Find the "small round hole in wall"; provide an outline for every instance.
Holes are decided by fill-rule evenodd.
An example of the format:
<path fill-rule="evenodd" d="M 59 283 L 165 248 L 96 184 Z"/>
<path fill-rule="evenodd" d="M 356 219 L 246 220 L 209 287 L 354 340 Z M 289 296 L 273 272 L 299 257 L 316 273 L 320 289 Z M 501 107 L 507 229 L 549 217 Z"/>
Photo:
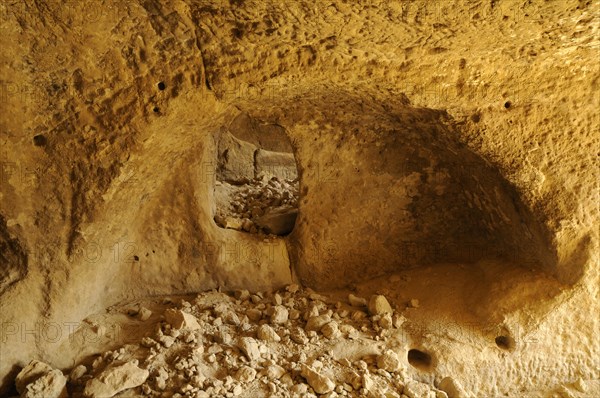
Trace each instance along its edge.
<path fill-rule="evenodd" d="M 418 369 L 423 371 L 427 371 L 431 370 L 432 364 L 432 360 L 431 356 L 427 353 L 416 349 L 412 349 L 408 351 L 408 361 L 410 365 Z"/>
<path fill-rule="evenodd" d="M 512 350 L 515 346 L 515 342 L 513 338 L 509 336 L 501 335 L 495 338 L 496 345 L 501 349 L 506 350 Z"/>
<path fill-rule="evenodd" d="M 154 107 L 153 110 L 154 113 L 159 113 L 160 111 L 159 107 Z"/>
<path fill-rule="evenodd" d="M 504 107 L 507 109 L 509 109 L 511 106 L 512 105 L 510 101 L 506 101 L 504 104 Z"/>
<path fill-rule="evenodd" d="M 164 91 L 166 88 L 166 84 L 162 81 L 157 84 L 158 88 L 160 91 Z"/>
<path fill-rule="evenodd" d="M 45 146 L 47 142 L 47 140 L 45 136 L 41 134 L 40 134 L 33 136 L 33 141 L 35 146 Z"/>

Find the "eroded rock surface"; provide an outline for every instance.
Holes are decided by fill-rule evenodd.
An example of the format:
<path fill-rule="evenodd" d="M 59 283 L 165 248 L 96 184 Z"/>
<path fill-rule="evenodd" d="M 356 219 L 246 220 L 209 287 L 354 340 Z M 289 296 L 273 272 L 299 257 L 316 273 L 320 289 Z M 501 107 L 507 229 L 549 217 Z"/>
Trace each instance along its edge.
<path fill-rule="evenodd" d="M 246 289 L 254 294 L 232 297 L 249 305 L 223 311 L 206 302 L 195 311 L 213 311 L 209 339 L 190 352 L 212 366 L 236 353 L 236 341 L 246 333 L 257 341 L 262 360 L 271 344 L 238 327 L 268 323 L 287 345 L 282 327 L 290 322 L 289 340 L 304 345 L 359 341 L 365 331 L 403 329 L 412 348 L 438 354 L 428 381 L 451 377 L 468 394 L 478 396 L 600 396 L 589 380 L 598 380 L 599 331 L 598 272 L 598 103 L 598 10 L 594 1 L 357 1 L 85 0 L 77 1 L 0 1 L 0 321 L 1 329 L 0 394 L 10 391 L 18 369 L 32 358 L 41 358 L 55 369 L 68 369 L 73 361 L 111 351 L 105 362 L 127 354 L 117 351 L 122 335 L 137 345 L 145 331 L 132 329 L 120 335 L 100 318 L 89 328 L 95 344 L 71 343 L 72 325 L 115 304 L 148 297 L 223 289 Z M 340 289 L 368 299 L 374 294 L 387 296 L 395 310 L 372 316 L 363 300 L 354 300 L 343 322 L 312 297 L 312 308 L 288 308 L 287 323 L 276 323 L 260 291 L 278 289 L 294 280 L 316 289 Z M 355 374 L 328 394 L 392 394 L 383 368 L 373 373 L 371 359 L 383 354 L 371 339 L 361 353 L 370 374 L 356 360 L 348 366 Z M 196 335 L 162 326 L 142 343 L 169 351 Z M 210 375 L 206 367 L 197 379 L 182 375 L 194 387 L 205 376 L 214 392 L 226 387 L 229 394 L 245 394 L 242 384 Z M 167 358 L 142 386 L 170 388 L 172 358 Z M 246 198 L 219 219 L 218 196 L 227 191 L 229 205 L 238 189 L 248 189 Z M 73 383 L 82 387 L 101 371 L 91 363 L 73 373 Z M 140 310 L 129 322 L 157 323 L 165 310 L 152 307 L 152 314 Z M 269 195 L 260 174 L 275 173 L 286 186 Z M 293 373 L 290 394 L 313 395 L 308 382 Z M 254 370 L 274 378 L 289 365 L 273 363 Z M 44 338 L 39 324 L 60 325 L 57 340 Z M 259 376 L 262 395 L 281 386 Z M 329 315 L 329 322 L 307 328 L 307 320 Z M 290 200 L 291 207 L 280 211 L 273 199 Z M 360 283 L 373 283 L 368 291 L 353 290 Z M 417 393 L 425 387 L 412 383 L 407 390 Z M 401 346 L 390 346 L 404 363 Z M 320 360 L 328 378 L 329 360 Z M 216 292 L 210 299 L 230 301 Z M 276 380 L 289 385 L 285 374 Z"/>

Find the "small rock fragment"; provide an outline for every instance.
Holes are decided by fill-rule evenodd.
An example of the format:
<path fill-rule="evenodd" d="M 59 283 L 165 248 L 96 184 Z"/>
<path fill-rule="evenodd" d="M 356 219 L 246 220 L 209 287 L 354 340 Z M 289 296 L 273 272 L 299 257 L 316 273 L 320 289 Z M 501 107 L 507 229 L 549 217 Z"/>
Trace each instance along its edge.
<path fill-rule="evenodd" d="M 355 371 L 351 371 L 347 376 L 347 383 L 353 387 L 353 389 L 358 390 L 361 388 L 362 384 L 363 381 L 361 376 L 356 372 Z"/>
<path fill-rule="evenodd" d="M 306 379 L 308 383 L 313 389 L 316 393 L 321 394 L 325 394 L 333 391 L 336 385 L 332 380 L 325 376 L 319 373 L 310 367 L 306 365 L 302 365 L 301 375 Z"/>
<path fill-rule="evenodd" d="M 250 294 L 248 290 L 242 289 L 244 290 L 236 290 L 234 293 L 234 297 L 239 300 L 243 301 L 248 299 L 250 296 Z"/>
<path fill-rule="evenodd" d="M 378 368 L 390 372 L 394 372 L 398 370 L 400 366 L 400 360 L 398 356 L 395 352 L 391 350 L 387 350 L 386 352 L 378 356 L 377 360 L 377 364 Z"/>
<path fill-rule="evenodd" d="M 163 368 L 165 367 L 159 367 L 157 371 L 157 375 L 155 376 L 156 388 L 160 391 L 164 390 L 166 387 L 166 383 L 169 377 L 169 376 L 168 372 Z"/>
<path fill-rule="evenodd" d="M 304 313 L 304 319 L 307 320 L 313 317 L 319 316 L 319 309 L 317 306 L 313 305 L 309 308 L 309 310 Z"/>
<path fill-rule="evenodd" d="M 294 382 L 292 376 L 291 377 L 290 373 L 286 373 L 280 378 L 280 382 L 285 386 L 288 388 L 291 388 L 294 384 Z"/>
<path fill-rule="evenodd" d="M 40 377 L 54 369 L 51 366 L 43 362 L 37 360 L 33 360 L 21 370 L 16 377 L 15 382 L 17 390 L 21 395 L 25 390 L 26 385 L 31 383 Z"/>
<path fill-rule="evenodd" d="M 297 394 L 299 396 L 303 397 L 307 394 L 308 390 L 308 385 L 303 383 L 302 383 L 294 385 L 291 389 L 290 389 L 293 394 Z"/>
<path fill-rule="evenodd" d="M 373 295 L 370 299 L 368 305 L 369 313 L 372 315 L 382 315 L 386 313 L 393 313 L 393 310 L 385 296 L 381 295 Z"/>
<path fill-rule="evenodd" d="M 255 322 L 259 321 L 262 317 L 262 311 L 258 309 L 252 308 L 253 309 L 248 309 L 246 312 L 246 316 L 248 316 L 248 319 Z"/>
<path fill-rule="evenodd" d="M 340 326 L 339 327 L 340 332 L 347 336 L 350 339 L 358 339 L 360 336 L 358 330 L 355 329 L 352 325 L 344 324 Z"/>
<path fill-rule="evenodd" d="M 348 299 L 349 303 L 353 306 L 359 307 L 362 306 L 367 306 L 367 300 L 364 298 L 356 296 L 353 294 L 349 294 Z"/>
<path fill-rule="evenodd" d="M 449 398 L 462 398 L 466 397 L 465 392 L 459 382 L 450 377 L 445 377 L 439 382 L 438 388 L 443 391 L 447 394 Z"/>
<path fill-rule="evenodd" d="M 388 329 L 392 328 L 393 324 L 392 317 L 390 313 L 386 313 L 379 319 L 378 324 L 382 329 Z"/>
<path fill-rule="evenodd" d="M 153 339 L 150 337 L 145 337 L 141 340 L 140 344 L 144 347 L 149 348 L 153 347 L 157 345 L 157 342 Z"/>
<path fill-rule="evenodd" d="M 294 327 L 290 332 L 290 339 L 296 343 L 299 344 L 307 344 L 309 340 L 304 331 L 304 330 L 298 327 Z"/>
<path fill-rule="evenodd" d="M 91 398 L 103 398 L 112 397 L 122 391 L 139 386 L 145 382 L 149 375 L 147 370 L 139 368 L 137 360 L 133 360 L 124 364 L 115 366 L 109 366 L 97 376 L 87 382 L 84 391 L 85 396 Z"/>
<path fill-rule="evenodd" d="M 286 289 L 289 293 L 294 294 L 298 292 L 299 290 L 299 285 L 295 284 L 291 284 L 287 286 Z"/>
<path fill-rule="evenodd" d="M 376 391 L 375 390 L 375 386 L 376 388 L 375 382 L 371 376 L 367 373 L 365 373 L 362 378 L 362 386 L 369 394 L 370 395 L 375 395 Z"/>
<path fill-rule="evenodd" d="M 233 395 L 234 396 L 238 396 L 242 394 L 243 392 L 243 388 L 240 384 L 236 385 L 235 386 L 231 391 Z"/>
<path fill-rule="evenodd" d="M 337 322 L 333 321 L 331 321 L 323 326 L 321 329 L 321 333 L 326 337 L 332 339 L 339 337 L 342 334 L 339 330 Z"/>
<path fill-rule="evenodd" d="M 441 390 L 434 389 L 435 397 L 436 398 L 448 398 L 448 397 L 447 393 Z"/>
<path fill-rule="evenodd" d="M 410 380 L 404 385 L 403 393 L 410 398 L 419 398 L 428 397 L 431 390 L 430 386 L 424 383 L 412 380 Z"/>
<path fill-rule="evenodd" d="M 255 339 L 248 337 L 243 337 L 238 340 L 237 347 L 243 352 L 250 361 L 254 361 L 259 360 L 261 356 L 260 353 L 259 346 Z"/>
<path fill-rule="evenodd" d="M 280 337 L 272 327 L 266 324 L 264 324 L 259 327 L 257 331 L 257 337 L 262 340 L 264 341 L 271 342 L 278 342 L 282 339 Z"/>
<path fill-rule="evenodd" d="M 393 326 L 396 328 L 400 328 L 407 320 L 404 316 L 399 314 L 395 314 L 393 317 Z"/>
<path fill-rule="evenodd" d="M 141 307 L 137 315 L 137 318 L 142 321 L 145 321 L 149 319 L 152 314 L 152 311 L 144 307 Z"/>
<path fill-rule="evenodd" d="M 299 311 L 295 309 L 291 309 L 290 311 L 289 309 L 289 314 L 288 318 L 291 320 L 295 320 L 299 319 L 300 315 L 300 313 Z"/>
<path fill-rule="evenodd" d="M 186 329 L 195 330 L 202 329 L 196 318 L 192 315 L 176 309 L 167 309 L 165 312 L 165 320 L 170 324 L 172 328 L 177 329 Z"/>
<path fill-rule="evenodd" d="M 175 338 L 171 336 L 162 335 L 159 339 L 160 342 L 167 348 L 171 347 L 175 342 Z"/>
<path fill-rule="evenodd" d="M 273 308 L 273 312 L 271 316 L 271 322 L 275 324 L 283 324 L 287 322 L 289 314 L 288 309 L 281 305 L 277 305 Z"/>
<path fill-rule="evenodd" d="M 235 325 L 235 326 L 240 325 L 241 322 L 238 316 L 234 311 L 230 311 L 228 310 L 222 314 L 222 318 L 223 320 L 226 324 Z"/>
<path fill-rule="evenodd" d="M 87 373 L 87 369 L 85 365 L 79 365 L 76 367 L 70 372 L 69 377 L 69 381 L 72 382 L 76 382 L 83 376 Z"/>
<path fill-rule="evenodd" d="M 351 315 L 351 319 L 355 321 L 359 321 L 367 317 L 367 315 L 365 312 L 361 311 L 354 311 Z"/>
<path fill-rule="evenodd" d="M 286 370 L 282 367 L 278 365 L 272 365 L 267 368 L 266 373 L 267 377 L 272 380 L 277 380 L 281 378 L 286 372 Z"/>
<path fill-rule="evenodd" d="M 26 386 L 24 391 L 21 396 L 23 398 L 68 398 L 66 386 L 67 379 L 60 370 L 55 369 L 45 374 Z"/>
<path fill-rule="evenodd" d="M 331 321 L 331 317 L 329 315 L 325 314 L 324 315 L 314 316 L 310 317 L 307 321 L 305 328 L 306 331 L 319 331 L 323 326 Z"/>
<path fill-rule="evenodd" d="M 309 298 L 314 301 L 319 301 L 323 302 L 327 301 L 327 297 L 322 295 L 315 292 L 311 292 L 310 294 L 309 292 Z"/>
<path fill-rule="evenodd" d="M 246 383 L 252 382 L 256 377 L 257 372 L 256 371 L 256 370 L 248 366 L 244 366 L 237 371 L 235 377 L 238 381 Z"/>

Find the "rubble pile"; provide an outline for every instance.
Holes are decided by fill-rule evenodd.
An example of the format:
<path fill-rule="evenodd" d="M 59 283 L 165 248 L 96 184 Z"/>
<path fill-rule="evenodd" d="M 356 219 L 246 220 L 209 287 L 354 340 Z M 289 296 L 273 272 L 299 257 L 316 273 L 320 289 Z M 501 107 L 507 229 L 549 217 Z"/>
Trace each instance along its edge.
<path fill-rule="evenodd" d="M 67 381 L 70 395 L 92 398 L 132 396 L 190 398 L 221 397 L 329 397 L 446 398 L 448 393 L 431 385 L 408 377 L 406 353 L 400 336 L 407 320 L 393 308 L 383 295 L 374 295 L 369 300 L 349 294 L 347 302 L 334 301 L 309 289 L 303 289 L 296 285 L 290 285 L 283 291 L 265 293 L 252 293 L 242 290 L 228 294 L 214 290 L 197 295 L 193 300 L 180 299 L 176 304 L 167 299 L 168 307 L 156 323 L 149 322 L 149 333 L 137 344 L 129 344 L 98 356 L 89 366 L 79 365 L 72 370 Z M 461 396 L 460 385 L 451 378 L 441 383 L 454 396 Z M 141 307 L 135 312 L 129 307 L 124 313 L 139 320 L 148 319 L 148 309 Z M 42 367 L 41 373 L 53 371 Z M 30 374 L 26 367 L 21 373 Z"/>
<path fill-rule="evenodd" d="M 229 201 L 220 201 L 227 204 L 218 208 L 214 219 L 219 226 L 251 233 L 260 233 L 278 235 L 286 235 L 293 229 L 297 215 L 299 183 L 297 179 L 291 180 L 265 174 L 261 175 L 240 185 L 231 185 L 225 182 L 217 181 L 217 188 L 227 185 L 226 189 L 230 196 Z"/>

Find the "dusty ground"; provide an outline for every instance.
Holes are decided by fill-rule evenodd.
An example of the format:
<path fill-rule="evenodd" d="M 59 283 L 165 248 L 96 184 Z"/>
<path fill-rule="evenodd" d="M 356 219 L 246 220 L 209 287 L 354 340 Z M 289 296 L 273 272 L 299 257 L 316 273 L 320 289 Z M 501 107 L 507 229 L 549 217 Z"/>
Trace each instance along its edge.
<path fill-rule="evenodd" d="M 0 2 L 1 88 L 0 147 L 0 384 L 3 392 L 12 390 L 16 374 L 34 358 L 66 373 L 78 364 L 68 338 L 88 318 L 116 304 L 169 295 L 197 294 L 211 289 L 273 291 L 294 282 L 330 295 L 385 293 L 397 310 L 417 324 L 409 347 L 433 352 L 436 364 L 418 379 L 434 386 L 448 375 L 460 381 L 468 396 L 598 395 L 592 388 L 600 377 L 599 308 L 598 234 L 599 84 L 599 4 L 589 1 L 518 2 L 514 1 L 224 1 L 5 1 Z M 214 223 L 221 142 L 229 133 L 267 151 L 293 151 L 300 179 L 298 215 L 291 235 L 267 237 L 219 227 Z M 419 308 L 403 308 L 410 299 L 419 299 Z M 590 390 L 577 392 L 572 383 L 590 385 Z"/>

